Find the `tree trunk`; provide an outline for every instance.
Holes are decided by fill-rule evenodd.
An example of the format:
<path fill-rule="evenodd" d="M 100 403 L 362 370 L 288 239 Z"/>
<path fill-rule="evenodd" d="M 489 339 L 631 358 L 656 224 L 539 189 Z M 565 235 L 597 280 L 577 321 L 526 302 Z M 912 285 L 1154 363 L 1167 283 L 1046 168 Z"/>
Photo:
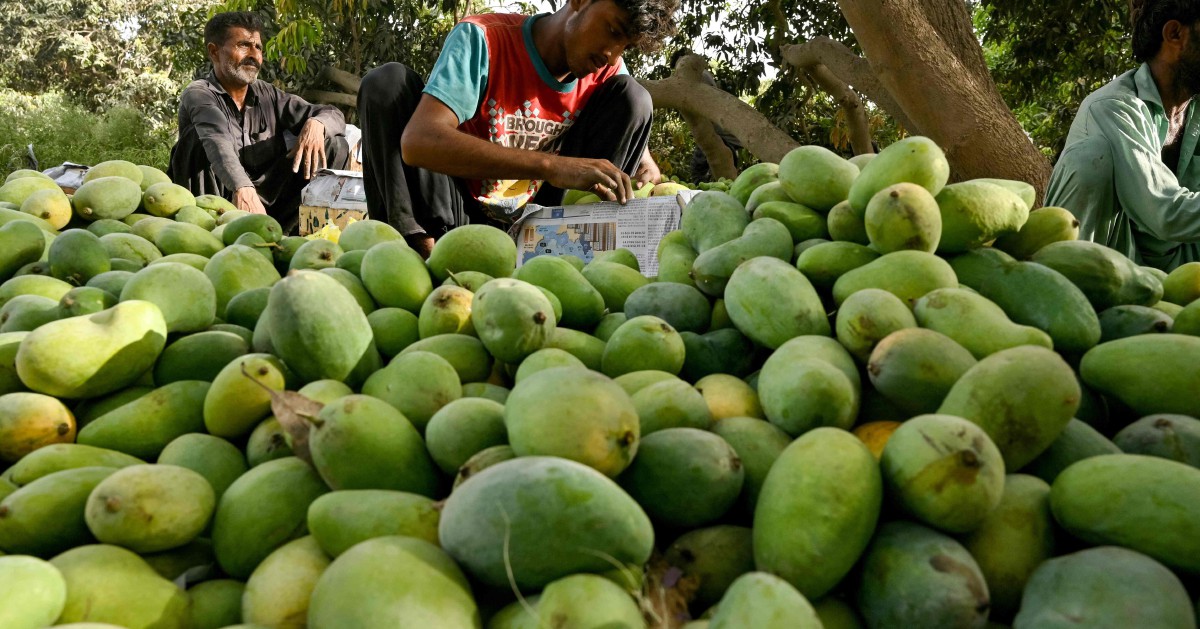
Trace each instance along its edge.
<path fill-rule="evenodd" d="M 681 112 L 681 115 L 692 131 L 697 145 L 706 157 L 713 177 L 735 179 L 738 173 L 731 150 L 720 138 L 712 121 L 705 117 L 689 112 Z M 703 74 L 706 70 L 704 60 L 696 55 L 686 55 L 677 61 L 675 75 L 681 79 L 701 83 Z"/>
<path fill-rule="evenodd" d="M 349 72 L 341 70 L 332 66 L 325 66 L 322 70 L 320 76 L 325 79 L 330 81 L 351 94 L 357 94 L 361 83 L 361 77 Z"/>
<path fill-rule="evenodd" d="M 355 95 L 338 92 L 332 92 L 316 90 L 308 90 L 303 93 L 303 97 L 310 102 L 351 107 L 356 107 L 356 97 Z"/>
<path fill-rule="evenodd" d="M 998 177 L 1025 181 L 1035 186 L 1041 199 L 1049 179 L 1050 163 L 1035 147 L 1000 96 L 981 56 L 972 49 L 978 47 L 967 11 L 960 0 L 839 0 L 840 6 L 880 83 L 921 133 L 936 141 L 946 152 L 956 178 Z"/>

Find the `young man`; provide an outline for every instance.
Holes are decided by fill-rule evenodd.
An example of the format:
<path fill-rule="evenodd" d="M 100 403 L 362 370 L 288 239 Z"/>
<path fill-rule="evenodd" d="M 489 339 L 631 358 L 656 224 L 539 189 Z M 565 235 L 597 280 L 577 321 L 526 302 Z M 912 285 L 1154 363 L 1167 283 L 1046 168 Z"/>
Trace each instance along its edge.
<path fill-rule="evenodd" d="M 471 222 L 511 223 L 526 202 L 557 206 L 565 189 L 588 190 L 622 203 L 633 196 L 632 182 L 658 181 L 662 178 L 647 149 L 653 106 L 647 91 L 627 74 L 621 56 L 627 48 L 652 49 L 671 33 L 678 0 L 569 0 L 557 13 L 529 16 L 495 14 L 466 17 L 449 35 L 428 82 L 401 63 L 389 63 L 366 74 L 358 95 L 358 111 L 363 130 L 364 179 L 369 213 L 399 229 L 414 248 L 427 255 L 437 237 L 456 226 Z"/>
<path fill-rule="evenodd" d="M 300 190 L 321 167 L 344 168 L 349 155 L 343 114 L 333 106 L 314 105 L 256 78 L 263 62 L 262 23 L 256 14 L 248 12 L 228 12 L 215 15 L 205 26 L 205 43 L 214 70 L 207 78 L 193 82 L 181 93 L 178 140 L 171 153 L 169 173 L 173 181 L 197 194 L 216 194 L 231 199 L 238 208 L 253 213 L 267 213 L 278 220 L 287 234 L 297 225 Z M 288 150 L 288 135 L 294 136 L 294 148 Z"/>
<path fill-rule="evenodd" d="M 1055 166 L 1047 192 L 1047 204 L 1064 207 L 1074 212 L 1081 222 L 1080 237 L 1112 247 L 1139 263 L 1170 271 L 1184 263 L 1200 260 L 1200 159 L 1196 159 L 1200 129 L 1200 116 L 1195 115 L 1195 96 L 1200 90 L 1200 0 L 1131 0 L 1131 13 L 1133 53 L 1140 66 L 1086 97 L 1072 125 L 1063 152 Z"/>

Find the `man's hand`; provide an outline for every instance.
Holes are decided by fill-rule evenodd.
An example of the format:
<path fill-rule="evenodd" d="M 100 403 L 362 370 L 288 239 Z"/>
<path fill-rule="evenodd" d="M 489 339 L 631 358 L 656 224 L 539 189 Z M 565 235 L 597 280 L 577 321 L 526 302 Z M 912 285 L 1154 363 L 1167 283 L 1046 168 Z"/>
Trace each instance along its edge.
<path fill-rule="evenodd" d="M 638 188 L 642 187 L 646 183 L 658 184 L 662 182 L 662 175 L 660 170 L 656 163 L 647 149 L 634 176 L 633 180 Z"/>
<path fill-rule="evenodd" d="M 560 157 L 553 162 L 553 171 L 546 179 L 551 185 L 565 190 L 570 189 L 589 191 L 594 193 L 603 200 L 614 201 L 624 204 L 634 196 L 631 178 L 608 160 L 584 158 Z"/>
<path fill-rule="evenodd" d="M 293 172 L 301 172 L 302 166 L 305 179 L 311 179 L 317 171 L 326 166 L 324 127 L 323 123 L 314 118 L 310 118 L 303 127 L 293 150 L 294 157 Z"/>
<path fill-rule="evenodd" d="M 426 233 L 415 233 L 404 236 L 407 244 L 425 259 L 428 259 L 435 243 L 434 239 Z"/>
<path fill-rule="evenodd" d="M 266 210 L 262 203 L 260 198 L 257 193 L 256 188 L 252 186 L 246 186 L 236 190 L 234 196 L 234 204 L 237 209 L 255 214 L 267 214 Z"/>

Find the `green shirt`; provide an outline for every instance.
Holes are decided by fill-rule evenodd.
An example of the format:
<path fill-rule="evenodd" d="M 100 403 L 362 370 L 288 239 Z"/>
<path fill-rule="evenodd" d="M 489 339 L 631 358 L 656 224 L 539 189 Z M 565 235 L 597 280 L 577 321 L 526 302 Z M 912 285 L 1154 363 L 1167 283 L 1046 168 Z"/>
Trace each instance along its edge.
<path fill-rule="evenodd" d="M 1200 159 L 1196 159 L 1197 142 L 1200 137 L 1200 119 L 1193 115 L 1196 101 L 1189 102 L 1178 164 L 1174 170 L 1162 160 L 1162 149 L 1168 134 L 1169 122 L 1148 65 L 1143 64 L 1138 69 L 1127 72 L 1085 98 L 1071 126 L 1063 153 L 1055 165 L 1048 188 L 1046 204 L 1070 209 L 1080 220 L 1080 238 L 1104 244 L 1130 257 L 1133 261 L 1169 271 L 1187 262 L 1200 260 Z"/>

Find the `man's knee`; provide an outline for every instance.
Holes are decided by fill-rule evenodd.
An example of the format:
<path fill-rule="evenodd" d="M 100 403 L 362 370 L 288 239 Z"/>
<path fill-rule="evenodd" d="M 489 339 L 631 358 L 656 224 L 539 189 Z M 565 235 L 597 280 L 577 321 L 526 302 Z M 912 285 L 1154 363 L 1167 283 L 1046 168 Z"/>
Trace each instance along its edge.
<path fill-rule="evenodd" d="M 629 75 L 617 75 L 608 79 L 604 84 L 604 88 L 611 90 L 612 94 L 627 104 L 631 120 L 637 122 L 646 122 L 650 120 L 653 114 L 653 101 L 648 91 L 633 77 Z"/>
<path fill-rule="evenodd" d="M 370 106 L 371 104 L 393 102 L 398 94 L 415 90 L 418 94 L 423 88 L 423 81 L 418 73 L 402 63 L 396 62 L 388 62 L 369 71 L 363 76 L 360 85 L 357 99 L 360 110 L 364 105 Z"/>

